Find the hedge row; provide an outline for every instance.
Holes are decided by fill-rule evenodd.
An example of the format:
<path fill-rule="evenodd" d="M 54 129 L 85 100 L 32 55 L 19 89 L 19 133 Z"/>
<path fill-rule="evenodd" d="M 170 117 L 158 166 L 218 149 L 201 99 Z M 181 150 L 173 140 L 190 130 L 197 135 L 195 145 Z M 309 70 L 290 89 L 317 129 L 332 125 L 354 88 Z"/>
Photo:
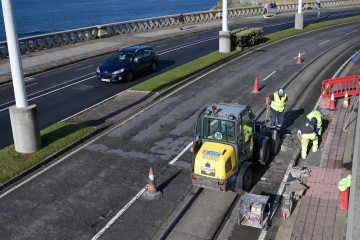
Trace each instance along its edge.
<path fill-rule="evenodd" d="M 243 48 L 244 47 L 250 47 L 262 42 L 263 38 L 262 35 L 263 31 L 262 28 L 240 28 L 242 29 L 238 29 L 231 32 L 231 43 L 233 48 L 239 47 Z"/>

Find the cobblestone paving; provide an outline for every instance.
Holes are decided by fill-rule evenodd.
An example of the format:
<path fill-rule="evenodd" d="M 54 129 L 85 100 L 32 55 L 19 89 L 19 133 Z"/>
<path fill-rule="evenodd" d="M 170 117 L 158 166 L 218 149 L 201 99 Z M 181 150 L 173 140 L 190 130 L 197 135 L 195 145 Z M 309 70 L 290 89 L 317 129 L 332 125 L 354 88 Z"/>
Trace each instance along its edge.
<path fill-rule="evenodd" d="M 321 98 L 319 103 L 322 113 L 330 117 L 331 121 L 323 136 L 325 142 L 320 162 L 320 167 L 311 167 L 311 174 L 306 182 L 309 188 L 301 200 L 298 214 L 295 223 L 291 238 L 293 240 L 315 239 L 320 240 L 327 239 L 332 240 L 334 237 L 335 222 L 339 196 L 338 183 L 341 178 L 343 163 L 343 159 L 346 146 L 347 131 L 343 131 L 343 127 L 349 116 L 345 108 L 342 107 L 343 103 L 343 99 L 339 99 L 335 100 L 336 110 L 332 111 L 327 109 L 330 105 L 330 98 Z M 349 71 L 348 75 L 358 74 L 360 69 L 360 62 L 358 58 Z"/>

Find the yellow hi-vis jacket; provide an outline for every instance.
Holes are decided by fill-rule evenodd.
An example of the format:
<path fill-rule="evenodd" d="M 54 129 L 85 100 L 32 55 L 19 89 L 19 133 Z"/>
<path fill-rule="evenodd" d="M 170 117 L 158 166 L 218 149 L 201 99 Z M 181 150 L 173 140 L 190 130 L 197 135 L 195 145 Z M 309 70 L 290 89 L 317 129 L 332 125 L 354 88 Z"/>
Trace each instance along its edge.
<path fill-rule="evenodd" d="M 283 112 L 285 107 L 285 103 L 287 98 L 287 94 L 286 96 L 285 92 L 281 99 L 280 98 L 277 92 L 275 93 L 274 94 L 274 101 L 272 101 L 270 107 L 271 105 L 271 108 L 279 112 Z"/>
<path fill-rule="evenodd" d="M 319 129 L 322 125 L 322 115 L 319 111 L 315 110 L 311 112 L 307 115 L 307 118 L 310 122 L 312 118 L 315 117 L 317 121 L 317 126 Z"/>

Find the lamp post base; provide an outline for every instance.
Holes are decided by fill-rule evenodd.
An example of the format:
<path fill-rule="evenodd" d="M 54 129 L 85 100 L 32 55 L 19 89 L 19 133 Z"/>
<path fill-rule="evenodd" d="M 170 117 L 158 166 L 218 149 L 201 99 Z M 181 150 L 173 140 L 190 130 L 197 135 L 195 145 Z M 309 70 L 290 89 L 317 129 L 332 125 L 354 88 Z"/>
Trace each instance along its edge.
<path fill-rule="evenodd" d="M 230 53 L 231 51 L 231 32 L 229 31 L 219 31 L 219 52 L 226 53 Z"/>
<path fill-rule="evenodd" d="M 304 21 L 304 14 L 302 13 L 296 13 L 295 16 L 295 29 L 303 29 Z"/>
<path fill-rule="evenodd" d="M 36 105 L 29 105 L 31 106 L 23 107 L 19 108 L 15 106 L 11 106 L 9 109 L 13 136 L 15 148 L 16 151 L 22 153 L 29 153 L 39 151 L 41 148 L 41 141 L 38 117 Z"/>

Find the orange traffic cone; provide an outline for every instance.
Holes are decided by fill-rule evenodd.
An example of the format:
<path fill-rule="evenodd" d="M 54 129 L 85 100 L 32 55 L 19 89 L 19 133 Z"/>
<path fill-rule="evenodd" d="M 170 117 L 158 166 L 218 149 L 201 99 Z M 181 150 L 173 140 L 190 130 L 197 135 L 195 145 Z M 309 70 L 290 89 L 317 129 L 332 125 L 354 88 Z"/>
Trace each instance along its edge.
<path fill-rule="evenodd" d="M 301 59 L 301 57 L 300 50 L 298 56 L 297 60 L 297 64 L 302 64 Z"/>
<path fill-rule="evenodd" d="M 153 170 L 151 166 L 150 168 L 149 175 L 149 179 L 146 192 L 145 191 L 144 196 L 148 198 L 153 199 L 161 194 L 161 192 L 156 189 L 155 180 Z"/>
<path fill-rule="evenodd" d="M 329 109 L 330 110 L 335 110 L 335 106 L 334 95 L 332 92 L 331 99 Z"/>
<path fill-rule="evenodd" d="M 256 76 L 255 81 L 253 93 L 258 93 L 259 92 L 258 89 L 258 81 Z"/>
<path fill-rule="evenodd" d="M 348 107 L 348 94 L 346 90 L 344 99 L 343 103 L 343 107 L 346 108 Z"/>

